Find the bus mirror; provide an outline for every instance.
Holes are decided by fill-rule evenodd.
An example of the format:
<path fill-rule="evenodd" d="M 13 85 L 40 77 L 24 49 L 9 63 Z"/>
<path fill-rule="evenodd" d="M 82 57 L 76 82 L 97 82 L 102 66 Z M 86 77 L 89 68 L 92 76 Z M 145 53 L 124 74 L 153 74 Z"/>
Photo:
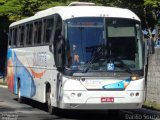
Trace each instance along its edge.
<path fill-rule="evenodd" d="M 59 41 L 57 41 L 57 52 L 56 57 L 57 55 L 57 69 L 60 71 L 62 71 L 64 63 L 64 40 L 62 36 L 59 36 Z"/>
<path fill-rule="evenodd" d="M 64 43 L 64 40 L 62 36 L 59 36 L 59 39 L 57 47 L 58 52 L 62 52 L 63 47 Z"/>
<path fill-rule="evenodd" d="M 58 70 L 61 71 L 62 67 L 62 62 L 61 53 L 60 53 L 58 54 L 57 55 L 57 65 L 56 65 Z"/>
<path fill-rule="evenodd" d="M 62 34 L 61 36 L 60 34 L 58 37 L 59 40 L 62 40 L 63 38 Z"/>
<path fill-rule="evenodd" d="M 61 66 L 57 66 L 57 70 L 60 71 L 62 71 L 62 67 Z"/>

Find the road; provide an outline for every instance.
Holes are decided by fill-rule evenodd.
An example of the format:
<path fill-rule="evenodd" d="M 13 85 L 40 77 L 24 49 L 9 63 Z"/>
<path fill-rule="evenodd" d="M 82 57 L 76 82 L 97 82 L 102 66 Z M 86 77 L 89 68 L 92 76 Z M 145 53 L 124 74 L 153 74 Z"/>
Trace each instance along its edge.
<path fill-rule="evenodd" d="M 131 120 L 160 120 L 160 112 L 146 109 L 143 108 L 139 110 L 121 110 L 121 111 L 117 113 L 118 112 L 99 111 L 70 111 L 58 110 L 57 114 L 55 115 L 51 115 L 47 112 L 46 112 L 44 104 L 42 104 L 38 102 L 32 100 L 26 99 L 24 103 L 19 103 L 18 104 L 16 95 L 11 94 L 13 93 L 8 92 L 7 88 L 4 88 L 0 87 L 0 120 L 2 119 L 3 120 L 128 120 L 126 119 Z"/>

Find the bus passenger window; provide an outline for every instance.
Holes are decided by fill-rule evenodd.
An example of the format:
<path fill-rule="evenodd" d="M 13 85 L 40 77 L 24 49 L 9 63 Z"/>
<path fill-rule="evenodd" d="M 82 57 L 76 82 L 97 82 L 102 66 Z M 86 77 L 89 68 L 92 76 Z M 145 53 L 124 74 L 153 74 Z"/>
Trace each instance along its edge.
<path fill-rule="evenodd" d="M 13 45 L 16 46 L 17 42 L 17 28 L 14 29 L 13 41 Z"/>
<path fill-rule="evenodd" d="M 46 44 L 45 40 L 46 42 L 46 25 L 47 27 L 46 19 L 44 19 L 42 23 L 43 25 L 42 24 L 43 34 L 43 39 L 42 37 L 43 41 L 42 39 L 44 45 L 45 42 Z"/>
<path fill-rule="evenodd" d="M 16 47 L 16 42 L 17 44 L 16 40 L 17 42 L 17 28 L 13 28 L 15 29 L 12 29 L 12 35 L 11 33 L 12 37 L 11 35 L 12 46 L 15 47 Z"/>
<path fill-rule="evenodd" d="M 38 34 L 38 22 L 35 22 L 34 25 L 34 30 L 33 28 L 34 32 L 34 44 L 37 44 Z"/>
<path fill-rule="evenodd" d="M 24 26 L 20 26 L 19 29 L 20 35 L 19 33 L 20 36 L 19 41 L 19 45 L 17 46 L 23 46 L 24 44 Z"/>
<path fill-rule="evenodd" d="M 36 45 L 40 45 L 41 44 L 41 40 L 42 28 L 42 21 L 38 21 L 40 22 L 35 22 L 34 25 L 34 44 Z"/>
<path fill-rule="evenodd" d="M 10 29 L 10 39 L 9 37 L 10 43 L 8 44 L 13 46 L 13 41 L 14 29 Z"/>
<path fill-rule="evenodd" d="M 27 46 L 31 46 L 32 44 L 32 35 L 33 31 L 32 33 L 33 28 L 33 24 L 27 24 L 26 28 L 27 26 L 26 31 L 27 31 L 26 36 L 26 44 Z"/>
<path fill-rule="evenodd" d="M 41 40 L 42 30 L 42 21 L 39 21 L 38 24 L 38 29 L 37 33 L 38 31 L 38 35 L 37 38 L 38 36 L 37 40 L 37 44 L 41 44 Z"/>
<path fill-rule="evenodd" d="M 12 43 L 11 45 L 12 41 L 11 43 L 12 39 L 12 36 L 13 32 L 12 34 L 13 29 L 10 29 L 9 32 L 9 44 L 11 47 Z"/>
<path fill-rule="evenodd" d="M 50 40 L 52 36 L 52 32 L 54 28 L 53 24 L 54 26 L 53 22 L 54 24 L 54 19 L 52 17 L 51 19 L 47 19 L 46 27 L 45 31 L 46 35 L 45 33 L 45 37 L 44 41 L 45 39 L 44 43 L 50 43 Z"/>

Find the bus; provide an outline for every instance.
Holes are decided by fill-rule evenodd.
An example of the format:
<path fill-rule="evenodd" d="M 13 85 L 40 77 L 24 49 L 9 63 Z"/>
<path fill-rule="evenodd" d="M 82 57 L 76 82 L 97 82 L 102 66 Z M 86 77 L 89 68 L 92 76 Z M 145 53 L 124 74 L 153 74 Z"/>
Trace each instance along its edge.
<path fill-rule="evenodd" d="M 12 93 L 17 94 L 18 101 L 22 102 L 24 98 L 27 98 L 38 101 L 42 103 L 46 103 L 49 113 L 54 113 L 56 108 L 62 109 L 83 110 L 93 110 L 130 109 L 136 109 L 141 108 L 145 98 L 145 78 L 144 80 L 145 72 L 145 60 L 143 42 L 143 36 L 141 28 L 141 22 L 137 15 L 127 9 L 101 6 L 97 6 L 93 4 L 77 3 L 73 3 L 68 6 L 60 6 L 54 7 L 38 12 L 33 16 L 12 23 L 9 27 L 9 42 L 10 46 L 8 49 L 7 61 L 8 65 L 7 78 L 8 88 Z"/>

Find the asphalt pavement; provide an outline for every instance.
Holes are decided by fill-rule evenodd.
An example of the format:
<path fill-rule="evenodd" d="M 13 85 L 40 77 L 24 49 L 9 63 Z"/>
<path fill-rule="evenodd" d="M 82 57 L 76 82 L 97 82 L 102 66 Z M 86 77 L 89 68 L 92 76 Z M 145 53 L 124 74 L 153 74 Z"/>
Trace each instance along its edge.
<path fill-rule="evenodd" d="M 50 115 L 46 110 L 45 104 L 40 103 L 32 100 L 26 99 L 25 98 L 25 102 L 20 104 L 17 100 L 17 96 L 9 92 L 7 88 L 0 86 L 0 120 L 160 120 L 160 111 L 157 111 L 143 108 L 138 110 L 128 110 L 112 111 L 103 110 L 103 111 L 96 110 L 92 111 L 82 111 L 62 110 L 58 110 L 56 115 Z"/>

